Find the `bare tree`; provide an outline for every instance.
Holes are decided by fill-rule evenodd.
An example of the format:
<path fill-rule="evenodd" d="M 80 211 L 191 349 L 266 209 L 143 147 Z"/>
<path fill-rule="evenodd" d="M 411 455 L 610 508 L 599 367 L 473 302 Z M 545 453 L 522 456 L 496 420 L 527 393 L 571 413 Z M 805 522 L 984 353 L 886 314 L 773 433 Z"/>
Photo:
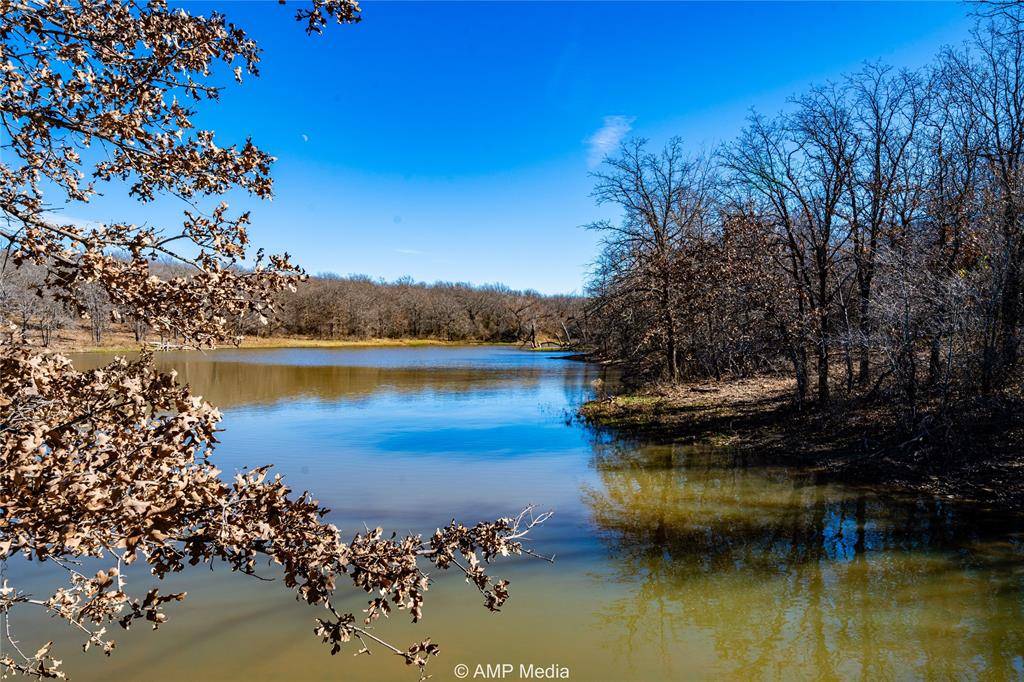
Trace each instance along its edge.
<path fill-rule="evenodd" d="M 924 432 L 953 417 L 952 405 L 980 396 L 1000 399 L 1020 378 L 1020 346 L 1024 323 L 1024 37 L 1024 4 L 995 1 L 982 4 L 971 42 L 943 51 L 928 69 L 911 72 L 870 64 L 839 82 L 811 88 L 773 118 L 754 113 L 736 140 L 718 152 L 705 177 L 721 176 L 723 192 L 712 205 L 692 200 L 693 175 L 669 172 L 686 167 L 677 146 L 655 156 L 634 142 L 597 177 L 596 198 L 624 206 L 623 224 L 596 223 L 607 236 L 591 280 L 588 328 L 594 353 L 621 364 L 633 380 L 706 378 L 774 370 L 783 362 L 790 364 L 799 405 L 808 397 L 813 369 L 819 406 L 832 404 L 836 359 L 844 360 L 846 394 L 837 411 L 854 401 L 881 399 L 908 432 Z M 653 353 L 659 356 L 659 372 L 649 372 Z M 686 215 L 700 215 L 698 222 L 686 223 Z"/>
<path fill-rule="evenodd" d="M 799 322 L 792 341 L 799 346 L 793 355 L 796 359 L 799 397 L 802 401 L 805 390 L 806 344 L 812 345 L 817 355 L 817 398 L 823 404 L 829 401 L 829 365 L 837 297 L 845 282 L 840 268 L 850 231 L 842 209 L 859 149 L 859 141 L 853 130 L 851 115 L 837 85 L 815 89 L 798 100 L 796 112 L 774 122 L 754 114 L 739 140 L 724 151 L 723 162 L 732 175 L 732 190 L 738 193 L 737 203 L 752 202 L 776 230 L 785 249 L 780 264 L 794 284 Z"/>
<path fill-rule="evenodd" d="M 679 376 L 679 348 L 681 331 L 677 312 L 683 301 L 678 255 L 687 243 L 704 235 L 714 209 L 714 184 L 707 159 L 686 156 L 680 138 L 672 138 L 659 153 L 648 152 L 645 139 L 634 139 L 623 144 L 617 156 L 606 158 L 603 169 L 593 174 L 596 182 L 593 195 L 599 204 L 613 204 L 622 208 L 623 216 L 619 223 L 604 221 L 591 224 L 589 228 L 605 233 L 603 243 L 605 254 L 599 266 L 599 277 L 608 296 L 629 299 L 638 304 L 634 312 L 647 318 L 643 343 L 662 355 L 662 374 L 671 381 Z"/>
<path fill-rule="evenodd" d="M 906 71 L 898 72 L 879 64 L 870 64 L 847 80 L 851 91 L 853 117 L 860 148 L 850 180 L 847 196 L 851 238 L 851 247 L 858 305 L 857 315 L 859 355 L 858 380 L 862 386 L 869 382 L 872 327 L 872 290 L 877 270 L 877 256 L 880 247 L 886 240 L 898 237 L 898 232 L 911 221 L 921 203 L 924 184 L 915 176 L 923 156 L 916 153 L 929 112 L 929 94 L 927 85 L 918 74 Z"/>

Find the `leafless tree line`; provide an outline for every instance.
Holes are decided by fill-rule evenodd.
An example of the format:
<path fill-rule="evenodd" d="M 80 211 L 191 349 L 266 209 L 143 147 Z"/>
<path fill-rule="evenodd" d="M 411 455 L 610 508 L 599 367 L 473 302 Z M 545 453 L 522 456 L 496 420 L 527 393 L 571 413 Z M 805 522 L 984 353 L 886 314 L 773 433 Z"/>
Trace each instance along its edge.
<path fill-rule="evenodd" d="M 237 319 L 238 333 L 254 335 L 297 335 L 323 339 L 396 339 L 401 338 L 520 343 L 537 347 L 554 344 L 567 347 L 583 340 L 582 298 L 570 295 L 543 295 L 535 291 L 515 291 L 503 285 L 474 286 L 466 283 L 421 283 L 406 277 L 390 283 L 360 275 L 344 277 L 325 273 L 298 284 L 295 291 L 279 294 L 276 317 L 266 325 L 252 315 Z M 138 343 L 156 339 L 157 335 L 128 307 L 113 305 L 102 288 L 89 282 L 78 286 L 78 296 L 87 308 L 84 318 L 47 293 L 43 286 L 44 268 L 29 263 L 0 279 L 0 317 L 10 325 L 8 332 L 48 347 L 56 331 L 84 324 L 93 342 L 100 345 L 113 324 L 129 329 Z M 166 276 L 188 276 L 187 271 L 173 264 L 157 262 L 150 267 Z"/>
<path fill-rule="evenodd" d="M 131 307 L 114 305 L 103 288 L 95 282 L 81 282 L 75 288 L 79 306 L 71 306 L 55 297 L 45 286 L 45 267 L 28 262 L 19 267 L 1 267 L 5 254 L 0 252 L 0 320 L 6 325 L 5 336 L 49 348 L 57 332 L 80 326 L 87 328 L 90 340 L 96 344 L 101 344 L 113 325 L 121 325 L 131 330 L 136 341 L 144 343 L 151 334 L 149 327 Z M 179 275 L 184 270 L 168 264 L 153 263 L 153 271 L 168 276 Z"/>
<path fill-rule="evenodd" d="M 595 174 L 597 202 L 622 207 L 622 221 L 592 224 L 605 238 L 590 286 L 591 343 L 596 353 L 624 365 L 637 380 L 685 380 L 768 371 L 789 371 L 796 380 L 796 401 L 829 404 L 837 396 L 885 396 L 911 425 L 921 419 L 924 408 L 945 412 L 957 397 L 999 394 L 1015 381 L 1020 363 L 1024 254 L 1024 40 L 1020 5 L 1006 3 L 980 14 L 968 44 L 943 50 L 926 69 L 900 70 L 873 63 L 839 80 L 809 89 L 775 117 L 752 113 L 738 138 L 709 154 L 689 155 L 678 138 L 654 152 L 644 140 L 630 140 Z"/>
<path fill-rule="evenodd" d="M 304 335 L 325 339 L 350 338 L 425 338 L 455 341 L 518 342 L 537 347 L 548 341 L 566 345 L 579 341 L 581 333 L 579 319 L 581 298 L 567 295 L 546 296 L 533 291 L 516 291 L 502 285 L 473 286 L 465 283 L 440 282 L 429 284 L 405 278 L 390 282 L 359 276 L 320 275 L 298 287 L 296 292 L 282 295 L 278 325 L 268 331 Z"/>

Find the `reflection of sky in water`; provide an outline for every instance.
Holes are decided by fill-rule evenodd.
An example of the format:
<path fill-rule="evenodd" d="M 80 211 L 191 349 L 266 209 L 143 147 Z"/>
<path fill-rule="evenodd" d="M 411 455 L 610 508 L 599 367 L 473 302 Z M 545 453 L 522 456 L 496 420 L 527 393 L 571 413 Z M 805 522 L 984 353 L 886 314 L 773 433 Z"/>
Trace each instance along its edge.
<path fill-rule="evenodd" d="M 369 518 L 407 522 L 411 518 L 443 523 L 451 514 L 465 511 L 479 514 L 481 504 L 492 513 L 507 514 L 531 502 L 558 509 L 559 515 L 580 515 L 579 484 L 592 474 L 588 466 L 589 447 L 585 432 L 565 421 L 565 405 L 584 390 L 585 366 L 562 362 L 569 368 L 538 378 L 530 374 L 510 386 L 501 388 L 465 386 L 462 392 L 453 390 L 400 393 L 384 387 L 380 393 L 353 400 L 306 400 L 263 407 L 228 408 L 224 418 L 229 427 L 217 452 L 218 465 L 226 470 L 271 461 L 294 487 L 315 490 L 322 501 L 334 510 L 360 509 L 359 521 Z M 371 481 L 388 481 L 381 488 L 366 485 Z"/>
<path fill-rule="evenodd" d="M 424 624 L 414 628 L 397 615 L 379 630 L 402 645 L 429 635 L 442 643 L 443 657 L 433 664 L 435 680 L 450 680 L 454 663 L 529 662 L 568 665 L 577 680 L 916 678 L 1021 678 L 1024 673 L 1024 568 L 1020 520 L 957 508 L 938 500 L 891 498 L 814 482 L 810 476 L 775 467 L 736 467 L 730 456 L 682 445 L 641 443 L 593 433 L 568 418 L 600 370 L 577 362 L 509 348 L 438 348 L 227 350 L 202 356 L 168 353 L 157 358 L 225 412 L 224 432 L 214 460 L 226 472 L 272 462 L 294 489 L 310 489 L 332 512 L 331 520 L 350 532 L 366 525 L 427 532 L 455 516 L 467 522 L 514 512 L 531 501 L 557 514 L 537 535 L 537 550 L 559 555 L 556 565 L 530 560 L 507 561 L 494 571 L 512 580 L 512 599 L 499 617 L 484 613 L 471 589 L 455 577 L 440 576 L 428 595 Z M 157 636 L 135 631 L 123 636 L 115 657 L 66 655 L 76 679 L 124 678 L 230 680 L 415 679 L 407 668 L 384 657 L 331 657 L 309 634 L 313 612 L 293 602 L 284 590 L 221 572 L 194 571 L 174 578 L 166 589 L 185 588 L 193 595 Z M 357 613 L 366 603 L 361 594 L 347 592 L 343 604 Z M 79 364 L 99 363 L 104 356 L 90 356 Z"/>

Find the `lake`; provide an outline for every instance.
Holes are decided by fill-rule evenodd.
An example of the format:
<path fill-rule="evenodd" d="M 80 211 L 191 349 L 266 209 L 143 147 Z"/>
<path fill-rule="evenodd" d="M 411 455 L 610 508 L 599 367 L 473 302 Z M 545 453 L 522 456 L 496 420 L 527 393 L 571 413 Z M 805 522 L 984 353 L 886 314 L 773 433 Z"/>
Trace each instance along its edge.
<path fill-rule="evenodd" d="M 499 347 L 421 347 L 407 348 L 229 350 L 198 354 L 160 353 L 158 361 L 223 410 L 225 432 L 214 459 L 227 476 L 242 467 L 273 463 L 296 490 L 312 490 L 348 535 L 367 526 L 428 533 L 453 517 L 468 523 L 514 513 L 530 502 L 556 513 L 535 535 L 534 550 L 557 556 L 554 565 L 527 557 L 494 565 L 492 574 L 511 579 L 511 598 L 500 614 L 486 613 L 474 588 L 454 574 L 439 574 L 427 597 L 423 623 L 413 627 L 400 611 L 376 627 L 378 635 L 403 646 L 430 635 L 442 648 L 427 670 L 437 680 L 452 680 L 455 665 L 502 664 L 525 664 L 565 666 L 576 680 L 673 680 L 699 678 L 1024 678 L 1024 546 L 1019 519 L 956 508 L 942 500 L 885 496 L 816 482 L 811 476 L 782 468 L 744 467 L 729 452 L 631 441 L 592 431 L 572 416 L 602 370 L 558 355 Z M 186 603 L 169 608 L 170 620 L 156 634 L 143 627 L 117 635 L 118 647 L 109 660 L 97 652 L 79 653 L 80 638 L 64 629 L 58 653 L 74 680 L 416 680 L 416 672 L 385 652 L 354 658 L 354 644 L 334 657 L 312 634 L 315 609 L 296 603 L 284 586 L 264 583 L 221 569 L 188 571 L 167 586 L 190 591 Z M 350 589 L 341 604 L 358 613 L 366 599 Z M 49 624 L 25 623 L 22 640 L 51 631 Z M 94 354 L 76 357 L 79 366 L 95 366 L 110 357 Z"/>

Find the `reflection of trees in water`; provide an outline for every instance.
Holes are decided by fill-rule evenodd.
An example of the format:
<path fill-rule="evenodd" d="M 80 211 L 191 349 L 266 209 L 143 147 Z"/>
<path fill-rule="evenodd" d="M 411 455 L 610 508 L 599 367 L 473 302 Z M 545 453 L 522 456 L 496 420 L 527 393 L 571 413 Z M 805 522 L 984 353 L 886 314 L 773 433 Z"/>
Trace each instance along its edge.
<path fill-rule="evenodd" d="M 210 356 L 186 354 L 159 354 L 156 359 L 160 369 L 177 371 L 179 382 L 190 384 L 194 392 L 221 408 L 249 405 L 265 405 L 296 398 L 316 398 L 324 400 L 357 399 L 385 392 L 409 393 L 436 392 L 464 393 L 502 388 L 535 389 L 543 378 L 560 382 L 568 405 L 577 405 L 590 397 L 590 382 L 602 372 L 589 364 L 551 359 L 556 365 L 496 367 L 492 366 L 412 367 L 273 364 L 226 360 Z M 81 370 L 100 366 L 114 358 L 112 353 L 79 355 L 75 361 Z"/>
<path fill-rule="evenodd" d="M 249 405 L 264 405 L 297 398 L 316 398 L 324 400 L 357 399 L 380 393 L 459 392 L 490 390 L 505 386 L 530 387 L 536 385 L 544 375 L 542 370 L 524 367 L 505 369 L 470 368 L 410 368 L 355 366 L 264 364 L 205 359 L 187 360 L 179 358 L 164 360 L 158 357 L 160 369 L 177 371 L 179 382 L 189 384 L 195 393 L 221 408 Z"/>
<path fill-rule="evenodd" d="M 708 642 L 717 666 L 732 675 L 759 677 L 797 672 L 825 677 L 889 677 L 900 672 L 933 677 L 972 675 L 1015 677 L 1014 658 L 1024 653 L 1022 589 L 1024 562 L 1019 541 L 1006 537 L 1016 522 L 967 516 L 936 500 L 894 501 L 820 485 L 782 470 L 733 467 L 719 456 L 678 445 L 635 447 L 619 442 L 599 442 L 593 447 L 601 486 L 584 489 L 584 499 L 612 554 L 617 582 L 630 586 L 630 594 L 602 611 L 603 629 L 614 636 L 625 655 L 658 655 L 667 674 L 680 662 L 674 656 L 683 640 Z"/>
<path fill-rule="evenodd" d="M 561 378 L 563 390 L 563 400 L 560 406 L 564 413 L 567 423 L 578 421 L 577 411 L 581 405 L 594 397 L 594 391 L 593 382 L 597 379 L 604 379 L 608 374 L 607 368 L 592 364 L 569 360 L 562 361 L 564 370 L 561 374 Z"/>
<path fill-rule="evenodd" d="M 526 369 L 506 370 L 460 369 L 428 370 L 413 368 L 334 366 L 273 365 L 225 362 L 185 362 L 175 364 L 181 380 L 188 383 L 212 403 L 220 407 L 230 407 L 247 404 L 267 404 L 290 398 L 307 397 L 329 400 L 362 398 L 383 392 L 418 393 L 430 391 L 445 392 L 465 392 L 497 388 L 512 384 L 530 386 L 539 381 L 542 373 Z"/>

